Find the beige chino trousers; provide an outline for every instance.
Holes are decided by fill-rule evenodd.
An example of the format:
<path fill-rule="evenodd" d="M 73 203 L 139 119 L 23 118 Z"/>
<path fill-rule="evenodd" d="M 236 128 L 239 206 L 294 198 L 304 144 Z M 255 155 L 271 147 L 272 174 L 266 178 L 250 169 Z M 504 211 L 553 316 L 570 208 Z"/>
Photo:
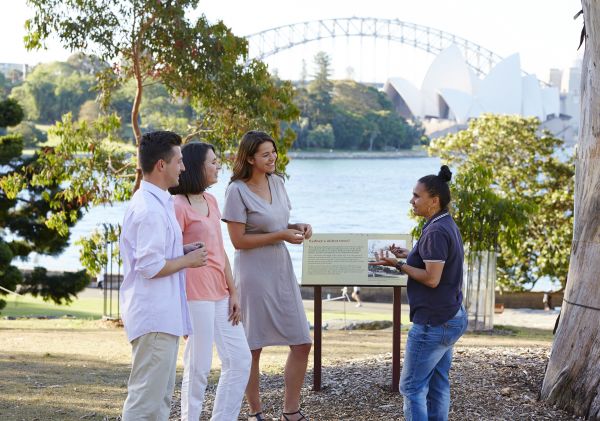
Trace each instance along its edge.
<path fill-rule="evenodd" d="M 174 389 L 179 338 L 170 334 L 153 332 L 141 336 L 132 341 L 132 368 L 128 384 L 128 394 L 123 407 L 122 421 L 168 421 L 171 401 Z"/>

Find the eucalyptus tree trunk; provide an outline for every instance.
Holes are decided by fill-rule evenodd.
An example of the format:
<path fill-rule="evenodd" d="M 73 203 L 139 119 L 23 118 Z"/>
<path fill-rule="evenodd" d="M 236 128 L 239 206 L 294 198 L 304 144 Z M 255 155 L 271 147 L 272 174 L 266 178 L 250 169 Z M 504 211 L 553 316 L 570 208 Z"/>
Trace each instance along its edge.
<path fill-rule="evenodd" d="M 574 233 L 568 278 L 559 324 L 541 391 L 541 398 L 589 419 L 600 420 L 600 3 L 594 0 L 583 0 L 584 23 L 587 34 L 582 72 L 581 97 L 581 123 L 576 158 Z"/>

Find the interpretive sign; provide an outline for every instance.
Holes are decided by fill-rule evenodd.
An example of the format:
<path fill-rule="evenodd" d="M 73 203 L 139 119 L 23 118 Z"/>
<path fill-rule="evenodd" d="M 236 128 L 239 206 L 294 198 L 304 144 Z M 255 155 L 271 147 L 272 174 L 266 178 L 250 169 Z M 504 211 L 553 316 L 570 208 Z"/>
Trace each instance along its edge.
<path fill-rule="evenodd" d="M 384 257 L 394 257 L 390 250 L 391 246 L 412 249 L 412 236 L 405 234 L 314 234 L 310 240 L 304 241 L 302 281 L 301 286 L 332 285 L 380 286 L 406 286 L 407 277 L 394 268 L 376 264 Z"/>

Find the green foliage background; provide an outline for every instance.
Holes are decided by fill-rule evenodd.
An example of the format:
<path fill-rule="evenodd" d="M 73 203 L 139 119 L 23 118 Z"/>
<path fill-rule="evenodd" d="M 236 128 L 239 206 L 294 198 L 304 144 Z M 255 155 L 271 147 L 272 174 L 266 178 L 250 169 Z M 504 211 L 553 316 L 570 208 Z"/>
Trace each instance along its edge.
<path fill-rule="evenodd" d="M 563 142 L 540 129 L 540 122 L 535 118 L 525 118 L 514 116 L 485 115 L 470 122 L 466 130 L 432 141 L 428 151 L 455 169 L 456 176 L 452 184 L 454 214 L 465 242 L 474 250 L 498 250 L 498 284 L 502 289 L 519 290 L 532 288 L 542 277 L 565 286 L 567 278 L 573 230 L 574 160 L 561 149 Z"/>
<path fill-rule="evenodd" d="M 293 126 L 297 136 L 294 147 L 303 149 L 310 148 L 319 148 L 349 150 L 386 150 L 409 149 L 421 143 L 424 131 L 418 123 L 408 122 L 399 116 L 385 94 L 375 88 L 349 80 L 330 81 L 330 59 L 325 53 L 321 52 L 315 56 L 315 73 L 312 80 L 306 85 L 298 86 L 295 102 L 300 110 L 300 121 Z M 328 126 L 332 128 L 330 135 Z"/>
<path fill-rule="evenodd" d="M 209 23 L 203 15 L 189 20 L 187 12 L 198 6 L 199 1 L 159 2 L 147 0 L 30 0 L 34 13 L 28 23 L 27 48 L 40 48 L 51 37 L 77 52 L 66 61 L 38 65 L 21 82 L 16 71 L 10 78 L 0 77 L 0 135 L 10 125 L 9 134 L 0 138 L 0 172 L 2 232 L 0 243 L 1 285 L 12 291 L 20 284 L 29 292 L 55 300 L 69 300 L 83 281 L 81 276 L 65 277 L 73 288 L 63 291 L 40 270 L 24 280 L 12 264 L 13 258 L 25 258 L 32 252 L 57 255 L 68 242 L 70 229 L 89 207 L 130 198 L 136 167 L 135 151 L 136 125 L 143 130 L 170 129 L 186 135 L 187 140 L 200 139 L 214 144 L 227 164 L 242 134 L 249 129 L 262 129 L 273 134 L 281 154 L 277 168 L 284 173 L 289 148 L 331 148 L 351 150 L 379 150 L 408 149 L 422 141 L 424 132 L 418 124 L 401 120 L 384 94 L 375 89 L 349 80 L 330 81 L 330 58 L 324 53 L 316 54 L 313 79 L 296 87 L 271 75 L 263 62 L 248 59 L 248 42 L 232 33 L 222 22 Z M 531 287 L 543 276 L 565 284 L 572 231 L 573 183 L 573 161 L 558 159 L 555 153 L 562 141 L 539 131 L 539 120 L 505 116 L 485 116 L 471 122 L 467 130 L 434 141 L 429 150 L 458 170 L 453 184 L 455 215 L 464 237 L 473 249 L 499 250 L 499 282 L 504 288 L 519 289 Z M 106 259 L 101 252 L 103 241 L 110 236 L 97 232 L 82 242 L 82 260 L 94 274 Z M 23 155 L 23 146 L 38 147 L 32 155 Z M 40 124 L 54 125 L 46 135 Z"/>
<path fill-rule="evenodd" d="M 25 115 L 28 120 L 0 141 L 2 204 L 2 229 L 0 251 L 3 285 L 12 292 L 19 286 L 22 291 L 60 302 L 67 301 L 90 281 L 86 273 L 64 274 L 61 284 L 38 268 L 24 279 L 11 263 L 14 258 L 26 259 L 30 253 L 59 254 L 68 243 L 70 230 L 89 207 L 127 200 L 133 192 L 133 180 L 139 180 L 134 147 L 127 147 L 128 139 L 139 139 L 141 130 L 168 129 L 213 143 L 222 154 L 235 149 L 242 133 L 250 129 L 262 129 L 273 134 L 282 155 L 279 163 L 282 173 L 288 161 L 285 153 L 295 138 L 292 130 L 281 125 L 297 118 L 298 111 L 292 100 L 294 92 L 290 83 L 271 76 L 263 62 L 249 59 L 246 39 L 234 35 L 222 22 L 209 23 L 205 16 L 190 18 L 189 12 L 198 6 L 198 1 L 159 2 L 148 0 L 29 0 L 34 15 L 27 22 L 26 48 L 40 49 L 49 38 L 55 38 L 65 47 L 77 52 L 66 61 L 37 65 L 23 81 L 0 79 L 1 97 L 10 90 L 11 98 L 0 104 L 0 127 L 17 125 Z M 108 257 L 103 252 L 103 242 L 116 240 L 116 234 L 108 229 L 107 235 L 95 233 L 82 242 L 82 261 L 92 273 L 97 273 Z M 36 147 L 32 155 L 23 155 L 23 137 L 27 138 L 27 146 Z M 50 125 L 47 144 L 39 130 L 40 124 Z"/>

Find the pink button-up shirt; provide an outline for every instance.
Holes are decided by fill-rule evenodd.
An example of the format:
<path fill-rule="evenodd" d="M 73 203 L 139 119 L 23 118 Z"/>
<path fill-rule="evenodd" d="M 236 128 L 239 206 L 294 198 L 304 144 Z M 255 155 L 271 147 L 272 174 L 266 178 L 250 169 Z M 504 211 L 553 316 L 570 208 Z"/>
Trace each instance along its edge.
<path fill-rule="evenodd" d="M 152 279 L 164 266 L 167 260 L 183 256 L 183 246 L 181 230 L 175 216 L 173 199 L 168 192 L 149 182 L 142 181 L 140 188 L 133 196 L 125 213 L 120 242 L 120 251 L 124 268 L 124 278 L 120 288 L 120 305 L 122 318 L 129 342 L 149 332 L 160 332 L 178 336 L 191 334 L 191 326 L 185 291 L 185 271 L 180 271 L 170 275 Z"/>

